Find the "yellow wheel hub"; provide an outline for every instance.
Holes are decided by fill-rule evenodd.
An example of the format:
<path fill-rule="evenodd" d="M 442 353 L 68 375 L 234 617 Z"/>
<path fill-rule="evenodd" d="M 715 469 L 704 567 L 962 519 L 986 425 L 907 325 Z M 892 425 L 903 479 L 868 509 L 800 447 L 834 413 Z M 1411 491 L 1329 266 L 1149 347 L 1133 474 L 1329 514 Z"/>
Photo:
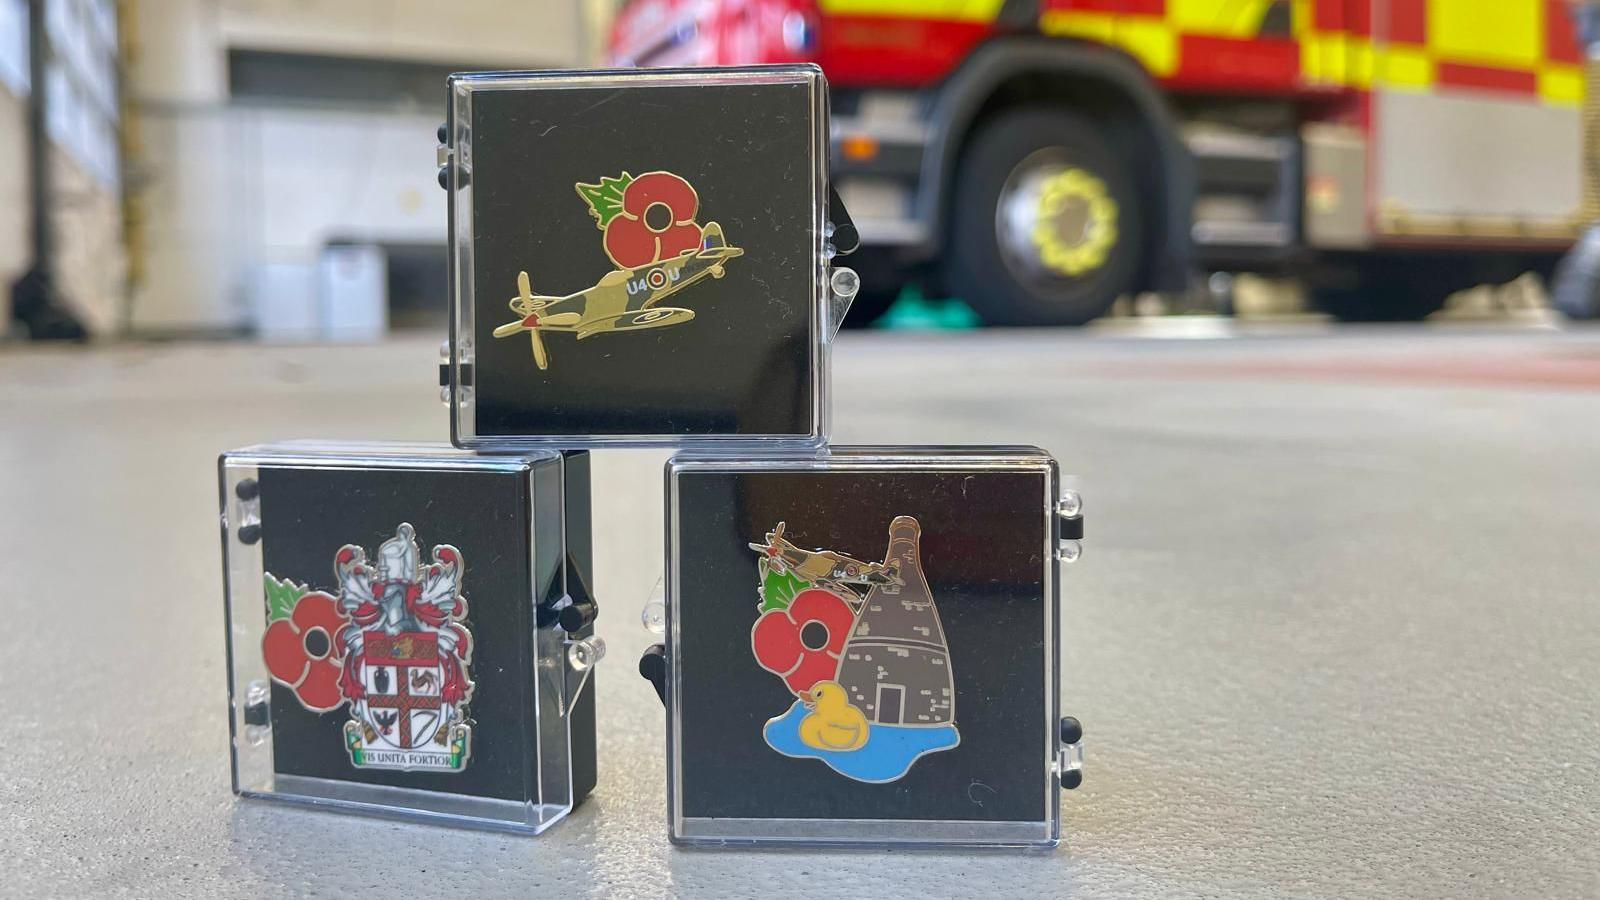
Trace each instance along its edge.
<path fill-rule="evenodd" d="M 1064 276 L 1077 277 L 1090 273 L 1105 264 L 1118 238 L 1118 207 L 1101 179 L 1082 169 L 1070 168 L 1047 177 L 1040 189 L 1031 239 L 1046 267 Z"/>

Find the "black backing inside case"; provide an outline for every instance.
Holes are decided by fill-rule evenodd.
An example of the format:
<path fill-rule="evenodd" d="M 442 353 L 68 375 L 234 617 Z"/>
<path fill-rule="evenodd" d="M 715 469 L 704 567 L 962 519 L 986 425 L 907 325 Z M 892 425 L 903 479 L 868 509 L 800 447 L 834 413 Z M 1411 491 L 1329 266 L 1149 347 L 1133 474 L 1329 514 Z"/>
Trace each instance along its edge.
<path fill-rule="evenodd" d="M 472 96 L 476 426 L 479 438 L 522 435 L 681 435 L 710 434 L 806 436 L 816 430 L 812 376 L 814 303 L 818 241 L 813 225 L 814 88 L 806 83 L 780 84 L 540 88 L 527 90 L 475 89 Z M 686 178 L 699 195 L 698 224 L 720 223 L 728 243 L 746 251 L 726 264 L 726 277 L 694 283 L 661 304 L 694 309 L 695 319 L 672 327 L 599 334 L 578 341 L 572 333 L 545 333 L 551 367 L 537 369 L 525 334 L 495 339 L 492 330 L 519 317 L 506 304 L 516 293 L 517 272 L 527 270 L 535 294 L 564 295 L 587 289 L 614 268 L 602 247 L 602 234 L 574 186 L 629 172 L 636 177 L 658 169 Z"/>
<path fill-rule="evenodd" d="M 350 715 L 344 707 L 320 715 L 303 708 L 289 689 L 272 684 L 272 738 L 277 773 L 516 800 L 530 797 L 539 738 L 530 679 L 519 674 L 532 672 L 530 572 L 534 573 L 541 599 L 559 595 L 561 509 L 554 504 L 560 494 L 561 467 L 550 462 L 535 469 L 540 495 L 551 501 L 534 519 L 541 556 L 529 567 L 530 498 L 525 475 L 512 472 L 260 467 L 263 567 L 274 576 L 336 593 L 333 556 L 346 543 L 360 544 L 371 555 L 402 521 L 412 523 L 425 558 L 436 544 L 453 544 L 465 562 L 463 588 L 474 649 L 469 672 L 475 686 L 466 712 L 474 728 L 470 761 L 460 773 L 404 772 L 354 767 L 343 745 L 342 730 Z M 574 708 L 571 722 L 575 802 L 594 786 L 593 684 Z M 568 565 L 588 567 L 587 456 L 577 453 L 567 464 L 569 529 L 582 535 L 570 548 Z"/>
<path fill-rule="evenodd" d="M 680 798 L 684 817 L 1021 821 L 1046 819 L 1045 726 L 1045 665 L 1049 648 L 1045 627 L 1043 473 L 920 472 L 684 472 L 677 481 L 679 591 L 673 612 L 679 636 L 681 743 Z M 793 701 L 780 679 L 759 667 L 751 651 L 751 629 L 757 617 L 757 554 L 746 546 L 784 520 L 789 540 L 803 549 L 827 548 L 865 560 L 882 560 L 892 518 L 913 515 L 922 526 L 921 559 L 950 646 L 960 746 L 923 756 L 901 780 L 873 785 L 842 777 L 817 760 L 784 757 L 765 744 L 761 727 Z"/>

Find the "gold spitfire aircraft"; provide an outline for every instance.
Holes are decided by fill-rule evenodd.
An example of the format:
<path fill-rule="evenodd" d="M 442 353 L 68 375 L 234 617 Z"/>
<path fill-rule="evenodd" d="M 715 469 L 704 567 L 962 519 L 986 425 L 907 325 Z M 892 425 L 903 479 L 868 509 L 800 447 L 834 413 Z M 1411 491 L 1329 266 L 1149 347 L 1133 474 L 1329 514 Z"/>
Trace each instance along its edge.
<path fill-rule="evenodd" d="M 748 543 L 749 548 L 763 554 L 762 563 L 764 569 L 781 573 L 792 572 L 805 581 L 822 584 L 850 595 L 844 586 L 904 585 L 897 568 L 874 562 L 862 562 L 830 550 L 807 551 L 800 549 L 784 538 L 785 523 L 779 522 L 772 532 L 767 533 L 765 543 Z"/>
<path fill-rule="evenodd" d="M 741 248 L 728 246 L 719 225 L 713 221 L 704 227 L 700 247 L 659 262 L 610 272 L 589 289 L 565 296 L 532 295 L 528 272 L 520 271 L 517 279 L 519 294 L 508 302 L 519 319 L 496 328 L 492 334 L 498 339 L 523 332 L 530 334 L 533 355 L 540 370 L 548 369 L 549 361 L 540 331 L 575 332 L 579 340 L 601 333 L 668 326 L 689 321 L 696 315 L 690 308 L 654 306 L 658 302 L 706 277 L 723 278 L 725 262 L 744 253 Z"/>

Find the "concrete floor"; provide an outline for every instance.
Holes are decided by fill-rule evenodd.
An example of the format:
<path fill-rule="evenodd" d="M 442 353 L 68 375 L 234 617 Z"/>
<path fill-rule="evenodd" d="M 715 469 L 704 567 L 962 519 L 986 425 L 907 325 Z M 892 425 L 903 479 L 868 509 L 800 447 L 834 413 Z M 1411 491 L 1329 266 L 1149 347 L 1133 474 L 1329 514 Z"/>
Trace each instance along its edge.
<path fill-rule="evenodd" d="M 601 670 L 601 788 L 573 817 L 537 840 L 424 827 L 246 802 L 229 795 L 214 455 L 226 447 L 292 436 L 444 439 L 445 413 L 435 400 L 433 340 L 361 348 L 137 347 L 0 354 L 0 542 L 10 555 L 0 578 L 0 722 L 0 895 L 260 896 L 278 895 L 681 896 L 1592 896 L 1600 891 L 1600 347 L 1600 333 L 1402 329 L 1302 333 L 1224 341 L 1161 341 L 1067 333 L 847 334 L 836 355 L 836 434 L 841 442 L 1029 442 L 1045 446 L 1082 479 L 1090 541 L 1066 580 L 1064 703 L 1088 728 L 1087 782 L 1064 799 L 1064 848 L 1050 854 L 680 852 L 665 841 L 661 707 L 633 663 L 650 638 L 636 618 L 659 573 L 660 454 L 616 452 L 598 458 L 600 629 L 613 651 Z"/>

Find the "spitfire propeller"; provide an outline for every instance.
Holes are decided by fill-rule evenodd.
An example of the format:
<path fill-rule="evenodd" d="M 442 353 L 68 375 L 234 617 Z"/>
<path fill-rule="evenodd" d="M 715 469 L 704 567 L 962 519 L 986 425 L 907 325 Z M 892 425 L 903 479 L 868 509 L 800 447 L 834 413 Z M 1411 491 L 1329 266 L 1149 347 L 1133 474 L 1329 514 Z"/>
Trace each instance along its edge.
<path fill-rule="evenodd" d="M 752 542 L 747 544 L 750 549 L 764 553 L 784 543 L 783 538 L 786 526 L 785 522 L 779 522 L 773 531 L 766 534 L 766 543 L 756 543 Z"/>
<path fill-rule="evenodd" d="M 548 369 L 549 362 L 547 351 L 540 333 L 541 327 L 555 327 L 577 325 L 582 319 L 582 314 L 575 311 L 557 313 L 547 316 L 539 316 L 540 312 L 561 298 L 549 297 L 536 297 L 532 294 L 530 279 L 526 271 L 520 271 L 517 280 L 519 295 L 510 301 L 510 307 L 523 319 L 497 327 L 493 333 L 496 338 L 504 337 L 526 330 L 530 335 L 532 351 L 538 368 L 542 370 Z"/>

